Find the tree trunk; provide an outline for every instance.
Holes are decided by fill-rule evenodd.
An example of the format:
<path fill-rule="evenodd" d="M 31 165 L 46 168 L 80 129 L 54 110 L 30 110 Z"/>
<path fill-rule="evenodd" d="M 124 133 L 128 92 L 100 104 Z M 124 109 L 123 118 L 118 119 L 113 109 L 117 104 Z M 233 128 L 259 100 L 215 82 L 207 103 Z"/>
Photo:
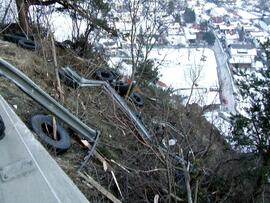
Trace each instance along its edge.
<path fill-rule="evenodd" d="M 29 33 L 29 29 L 30 29 L 29 25 L 29 21 L 28 16 L 29 7 L 28 3 L 24 0 L 16 0 L 17 9 L 18 13 L 19 23 L 22 30 L 24 32 L 27 34 Z"/>

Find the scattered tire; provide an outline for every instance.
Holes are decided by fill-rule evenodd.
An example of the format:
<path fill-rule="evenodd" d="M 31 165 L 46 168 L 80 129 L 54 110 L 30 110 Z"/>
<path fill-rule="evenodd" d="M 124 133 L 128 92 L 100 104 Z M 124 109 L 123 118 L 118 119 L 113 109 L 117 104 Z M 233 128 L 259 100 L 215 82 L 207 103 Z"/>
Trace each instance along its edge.
<path fill-rule="evenodd" d="M 62 42 L 55 41 L 55 46 L 60 48 L 63 49 L 74 49 L 74 43 L 70 40 L 65 40 Z"/>
<path fill-rule="evenodd" d="M 12 34 L 5 34 L 3 37 L 4 40 L 7 41 L 18 44 L 20 40 L 25 39 L 27 39 L 27 36 L 23 33 L 14 33 Z M 33 35 L 29 35 L 28 38 L 30 40 L 34 41 L 34 39 Z"/>
<path fill-rule="evenodd" d="M 64 40 L 61 44 L 62 48 L 70 49 L 74 49 L 74 45 L 75 46 L 73 42 L 70 40 Z"/>
<path fill-rule="evenodd" d="M 110 70 L 102 69 L 98 69 L 95 73 L 95 75 L 97 79 L 102 80 L 109 82 L 109 83 L 113 81 L 114 77 L 114 76 Z"/>
<path fill-rule="evenodd" d="M 79 84 L 75 81 L 61 69 L 59 69 L 58 72 L 60 80 L 61 80 L 65 83 L 64 84 L 72 88 L 77 89 L 79 86 Z"/>
<path fill-rule="evenodd" d="M 1 116 L 0 117 L 0 140 L 4 138 L 5 134 L 5 125 Z"/>
<path fill-rule="evenodd" d="M 4 41 L 13 42 L 11 43 L 16 43 L 17 44 L 19 40 L 23 39 L 24 37 L 13 35 L 15 34 L 5 34 L 3 37 Z"/>
<path fill-rule="evenodd" d="M 128 86 L 130 86 L 130 84 L 126 82 L 125 83 L 121 81 L 116 81 L 115 83 L 111 83 L 111 84 L 118 93 L 119 95 L 123 97 L 126 96 L 126 95 L 128 91 L 129 87 L 130 89 L 130 92 L 132 92 L 135 86 L 135 83 L 133 83 L 131 84 L 131 88 Z"/>
<path fill-rule="evenodd" d="M 57 124 L 57 140 L 53 139 L 51 135 L 53 131 L 53 124 L 51 116 L 41 115 L 36 115 L 31 118 L 31 125 L 34 132 L 39 136 L 42 141 L 50 147 L 56 149 L 60 152 L 65 151 L 70 148 L 71 143 L 69 134 L 67 132 L 64 128 Z"/>
<path fill-rule="evenodd" d="M 129 87 L 128 83 L 125 83 L 121 81 L 117 81 L 114 85 L 113 83 L 112 85 L 119 95 L 123 97 L 126 95 Z"/>
<path fill-rule="evenodd" d="M 29 39 L 33 41 L 35 41 L 34 36 L 31 34 L 25 35 L 27 34 L 21 33 L 14 33 L 14 35 L 22 38 Z"/>
<path fill-rule="evenodd" d="M 130 96 L 130 98 L 134 104 L 140 107 L 142 107 L 144 105 L 144 101 L 141 95 L 135 92 L 133 92 Z"/>
<path fill-rule="evenodd" d="M 18 44 L 23 48 L 31 50 L 33 50 L 37 49 L 37 45 L 33 40 L 27 39 L 23 39 L 19 40 Z"/>

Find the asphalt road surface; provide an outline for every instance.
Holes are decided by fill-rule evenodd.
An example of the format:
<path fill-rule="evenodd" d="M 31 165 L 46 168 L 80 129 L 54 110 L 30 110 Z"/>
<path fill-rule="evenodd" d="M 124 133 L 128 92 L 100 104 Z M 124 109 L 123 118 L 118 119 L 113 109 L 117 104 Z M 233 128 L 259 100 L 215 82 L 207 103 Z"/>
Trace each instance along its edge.
<path fill-rule="evenodd" d="M 213 48 L 215 54 L 217 65 L 217 71 L 219 80 L 220 90 L 220 98 L 222 106 L 222 110 L 231 113 L 235 113 L 235 101 L 233 93 L 234 93 L 233 81 L 232 77 L 227 61 L 227 55 L 224 51 L 220 42 L 218 38 L 217 37 L 214 45 Z"/>

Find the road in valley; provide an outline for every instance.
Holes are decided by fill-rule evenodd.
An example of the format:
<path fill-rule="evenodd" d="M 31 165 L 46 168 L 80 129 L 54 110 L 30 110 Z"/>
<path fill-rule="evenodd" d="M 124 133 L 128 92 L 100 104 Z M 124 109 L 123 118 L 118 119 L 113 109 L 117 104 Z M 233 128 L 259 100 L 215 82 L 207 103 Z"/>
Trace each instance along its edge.
<path fill-rule="evenodd" d="M 227 54 L 225 53 L 219 40 L 216 35 L 216 40 L 214 46 L 213 45 L 213 50 L 215 54 L 217 65 L 217 71 L 219 80 L 220 90 L 220 97 L 222 108 L 221 110 L 226 111 L 230 113 L 235 113 L 235 101 L 233 93 L 234 93 L 234 86 L 232 77 L 227 61 Z"/>

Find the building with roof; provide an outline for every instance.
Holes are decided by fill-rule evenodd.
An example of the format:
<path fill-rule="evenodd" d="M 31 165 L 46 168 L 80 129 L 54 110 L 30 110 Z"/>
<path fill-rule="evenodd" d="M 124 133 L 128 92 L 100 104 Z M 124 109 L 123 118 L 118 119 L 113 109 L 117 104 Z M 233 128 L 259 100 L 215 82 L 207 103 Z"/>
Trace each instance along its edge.
<path fill-rule="evenodd" d="M 257 51 L 254 45 L 250 44 L 230 44 L 229 47 L 229 52 L 231 57 L 229 60 L 230 63 L 234 65 L 238 64 L 252 65 L 250 64 L 254 63 L 254 60 L 257 55 Z"/>

